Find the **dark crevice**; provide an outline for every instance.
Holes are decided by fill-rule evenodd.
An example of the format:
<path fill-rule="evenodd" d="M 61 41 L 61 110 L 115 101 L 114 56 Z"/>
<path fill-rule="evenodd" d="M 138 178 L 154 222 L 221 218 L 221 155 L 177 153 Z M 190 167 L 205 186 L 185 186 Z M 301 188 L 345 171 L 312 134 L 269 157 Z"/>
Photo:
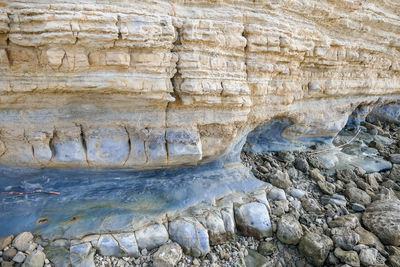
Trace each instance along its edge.
<path fill-rule="evenodd" d="M 83 131 L 83 126 L 81 125 L 79 125 L 80 129 L 80 137 L 82 146 L 84 150 L 86 161 L 89 166 L 89 163 L 87 153 L 87 146 L 85 138 L 84 129 Z"/>
<path fill-rule="evenodd" d="M 126 159 L 123 164 L 125 167 L 126 162 L 128 161 L 131 154 L 132 146 L 131 142 L 131 138 L 128 130 L 126 126 L 124 126 L 124 128 L 128 137 L 128 155 Z"/>

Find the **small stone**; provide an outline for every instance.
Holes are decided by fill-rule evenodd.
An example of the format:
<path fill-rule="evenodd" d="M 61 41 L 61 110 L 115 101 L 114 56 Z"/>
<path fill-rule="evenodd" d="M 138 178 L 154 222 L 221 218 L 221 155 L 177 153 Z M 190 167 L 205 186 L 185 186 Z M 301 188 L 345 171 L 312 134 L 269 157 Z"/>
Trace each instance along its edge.
<path fill-rule="evenodd" d="M 302 207 L 308 212 L 312 212 L 317 214 L 321 214 L 322 212 L 322 210 L 318 202 L 314 198 L 308 197 L 303 197 L 301 200 Z"/>
<path fill-rule="evenodd" d="M 328 223 L 331 228 L 340 227 L 349 227 L 350 229 L 354 229 L 360 225 L 359 219 L 353 214 L 347 214 L 349 215 L 344 215 L 336 217 L 336 218 Z"/>
<path fill-rule="evenodd" d="M 372 265 L 377 263 L 378 250 L 374 248 L 369 248 L 367 249 L 362 249 L 360 252 L 359 257 L 361 264 L 365 265 L 366 266 Z"/>
<path fill-rule="evenodd" d="M 276 170 L 275 173 L 271 174 L 270 174 L 266 176 L 270 183 L 275 186 L 280 188 L 285 189 L 289 188 L 292 184 L 292 183 L 287 172 L 283 172 L 279 170 Z"/>
<path fill-rule="evenodd" d="M 164 244 L 168 241 L 169 237 L 168 238 L 168 233 L 164 225 L 160 224 L 153 224 L 135 232 L 136 240 L 139 247 L 140 248 L 145 248 L 149 250 L 160 246 Z"/>
<path fill-rule="evenodd" d="M 193 265 L 198 266 L 200 265 L 200 261 L 199 263 L 198 259 L 195 258 L 193 261 Z"/>
<path fill-rule="evenodd" d="M 354 267 L 359 267 L 360 265 L 360 261 L 358 255 L 355 251 L 345 251 L 338 247 L 334 251 L 335 256 L 340 259 L 340 261 Z"/>
<path fill-rule="evenodd" d="M 325 182 L 325 178 L 320 172 L 317 168 L 315 168 L 309 172 L 311 178 L 318 182 L 318 181 L 323 182 Z"/>
<path fill-rule="evenodd" d="M 148 252 L 146 248 L 145 248 L 141 250 L 141 254 L 144 256 L 147 256 L 148 254 Z"/>
<path fill-rule="evenodd" d="M 33 236 L 30 232 L 23 232 L 16 236 L 12 243 L 14 247 L 20 251 L 25 251 L 29 249 L 31 242 L 32 241 L 34 237 Z"/>
<path fill-rule="evenodd" d="M 2 267 L 13 267 L 14 263 L 11 261 L 2 261 L 1 264 Z"/>
<path fill-rule="evenodd" d="M 170 244 L 165 244 L 161 246 L 153 256 L 153 266 L 156 267 L 171 267 L 175 266 L 182 257 L 182 248 L 176 243 L 168 243 Z"/>
<path fill-rule="evenodd" d="M 307 172 L 309 168 L 309 165 L 306 159 L 302 158 L 296 158 L 294 164 L 295 168 L 303 172 Z"/>
<path fill-rule="evenodd" d="M 294 216 L 289 214 L 287 214 L 282 216 L 278 223 L 277 230 L 277 236 L 279 240 L 283 243 L 293 245 L 297 245 L 300 240 L 303 234 L 303 232 L 302 228 L 300 224 Z"/>
<path fill-rule="evenodd" d="M 400 164 L 393 164 L 392 168 L 390 172 L 389 178 L 396 182 L 400 182 Z"/>
<path fill-rule="evenodd" d="M 400 154 L 398 153 L 394 154 L 390 154 L 390 161 L 394 164 L 400 164 Z"/>
<path fill-rule="evenodd" d="M 352 203 L 358 203 L 363 205 L 367 205 L 371 203 L 371 198 L 367 193 L 360 189 L 352 187 L 353 188 L 348 188 L 345 192 L 346 197 L 348 197 L 349 201 Z"/>
<path fill-rule="evenodd" d="M 26 257 L 24 253 L 20 252 L 18 252 L 13 258 L 12 260 L 17 263 L 22 263 L 25 259 Z"/>
<path fill-rule="evenodd" d="M 346 207 L 347 203 L 347 202 L 344 196 L 339 194 L 333 194 L 331 198 L 329 199 L 329 203 L 333 205 L 341 206 Z"/>
<path fill-rule="evenodd" d="M 263 241 L 259 244 L 258 248 L 258 252 L 262 255 L 266 257 L 270 256 L 276 253 L 278 250 L 277 246 L 272 242 Z"/>
<path fill-rule="evenodd" d="M 10 244 L 14 237 L 13 235 L 7 235 L 9 236 L 0 237 L 0 251 L 4 249 L 4 248 Z"/>
<path fill-rule="evenodd" d="M 294 188 L 290 188 L 289 190 L 288 188 L 288 193 L 293 197 L 297 199 L 301 199 L 305 194 L 306 196 L 306 191 L 299 189 Z"/>
<path fill-rule="evenodd" d="M 365 210 L 365 206 L 362 205 L 357 203 L 354 203 L 352 206 L 353 211 L 359 212 L 363 212 Z"/>
<path fill-rule="evenodd" d="M 251 266 L 264 267 L 271 266 L 272 262 L 271 262 L 265 257 L 257 252 L 253 250 L 248 250 L 248 255 L 246 255 L 244 259 L 245 261 L 245 266 Z"/>
<path fill-rule="evenodd" d="M 332 238 L 333 242 L 342 248 L 342 249 L 349 250 L 353 249 L 354 246 L 357 245 L 360 239 L 360 236 L 355 232 L 349 228 L 347 227 L 338 227 L 331 230 Z"/>
<path fill-rule="evenodd" d="M 25 261 L 22 266 L 23 267 L 41 267 L 44 265 L 45 255 L 42 251 L 39 251 L 35 250 L 27 256 Z"/>
<path fill-rule="evenodd" d="M 3 254 L 3 259 L 6 261 L 11 261 L 15 255 L 16 255 L 18 251 L 14 248 L 10 248 L 6 250 L 5 250 Z"/>
<path fill-rule="evenodd" d="M 322 192 L 329 195 L 333 195 L 335 192 L 336 188 L 334 184 L 324 181 L 318 181 L 317 183 Z"/>
<path fill-rule="evenodd" d="M 327 236 L 322 234 L 322 235 L 312 232 L 307 232 L 301 239 L 299 245 L 299 249 L 304 255 L 308 261 L 317 266 L 322 266 L 326 259 L 330 251 L 333 247 L 333 243 L 331 239 Z"/>
<path fill-rule="evenodd" d="M 253 236 L 259 238 L 272 236 L 272 227 L 268 211 L 265 205 L 257 202 L 252 202 L 243 205 L 234 207 L 235 219 L 238 231 L 246 236 Z"/>
<path fill-rule="evenodd" d="M 353 180 L 357 179 L 357 175 L 355 174 L 353 170 L 349 169 L 344 169 L 342 170 L 336 170 L 336 178 L 342 181 L 348 183 L 346 182 L 355 181 Z"/>
<path fill-rule="evenodd" d="M 273 187 L 268 193 L 268 199 L 272 201 L 279 200 L 284 200 L 288 199 L 286 197 L 285 191 L 282 189 Z"/>

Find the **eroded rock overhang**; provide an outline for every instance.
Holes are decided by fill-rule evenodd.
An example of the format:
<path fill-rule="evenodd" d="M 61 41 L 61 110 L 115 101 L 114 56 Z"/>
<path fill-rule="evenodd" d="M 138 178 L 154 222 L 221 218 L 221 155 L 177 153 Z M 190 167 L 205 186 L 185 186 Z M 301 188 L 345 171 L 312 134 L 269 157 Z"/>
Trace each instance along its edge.
<path fill-rule="evenodd" d="M 380 96 L 383 102 L 392 102 L 400 98 L 398 14 L 399 4 L 393 1 L 377 2 L 320 1 L 240 2 L 225 1 L 221 3 L 168 1 L 112 2 L 87 1 L 83 3 L 59 1 L 7 1 L 0 9 L 0 163 L 39 167 L 113 167 L 156 168 L 170 166 L 193 165 L 214 160 L 231 151 L 255 127 L 275 117 L 288 117 L 293 123 L 285 132 L 285 137 L 297 139 L 306 138 L 331 138 L 343 127 L 352 111 L 361 104 L 375 103 Z"/>

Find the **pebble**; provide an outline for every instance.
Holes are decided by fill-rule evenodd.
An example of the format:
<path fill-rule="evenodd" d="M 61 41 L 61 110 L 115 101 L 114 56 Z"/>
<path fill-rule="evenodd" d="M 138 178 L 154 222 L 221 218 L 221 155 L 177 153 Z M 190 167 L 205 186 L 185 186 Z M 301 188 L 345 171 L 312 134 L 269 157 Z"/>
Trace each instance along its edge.
<path fill-rule="evenodd" d="M 365 206 L 357 203 L 355 203 L 352 205 L 352 209 L 357 212 L 361 212 L 365 210 Z"/>

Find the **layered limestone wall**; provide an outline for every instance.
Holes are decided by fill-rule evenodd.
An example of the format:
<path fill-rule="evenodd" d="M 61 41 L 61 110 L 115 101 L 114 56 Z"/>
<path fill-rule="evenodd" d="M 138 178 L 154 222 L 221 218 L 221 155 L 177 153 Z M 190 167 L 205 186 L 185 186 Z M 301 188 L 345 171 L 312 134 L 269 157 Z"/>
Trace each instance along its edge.
<path fill-rule="evenodd" d="M 272 118 L 286 117 L 292 122 L 284 130 L 284 137 L 292 141 L 307 138 L 328 139 L 333 136 L 346 124 L 348 117 L 359 104 L 394 102 L 400 98 L 400 2 L 392 0 L 328 1 L 310 0 L 262 1 L 160 1 L 59 1 L 0 1 L 0 163 L 37 166 L 118 167 L 153 168 L 211 161 L 231 151 L 238 150 L 248 132 Z"/>

